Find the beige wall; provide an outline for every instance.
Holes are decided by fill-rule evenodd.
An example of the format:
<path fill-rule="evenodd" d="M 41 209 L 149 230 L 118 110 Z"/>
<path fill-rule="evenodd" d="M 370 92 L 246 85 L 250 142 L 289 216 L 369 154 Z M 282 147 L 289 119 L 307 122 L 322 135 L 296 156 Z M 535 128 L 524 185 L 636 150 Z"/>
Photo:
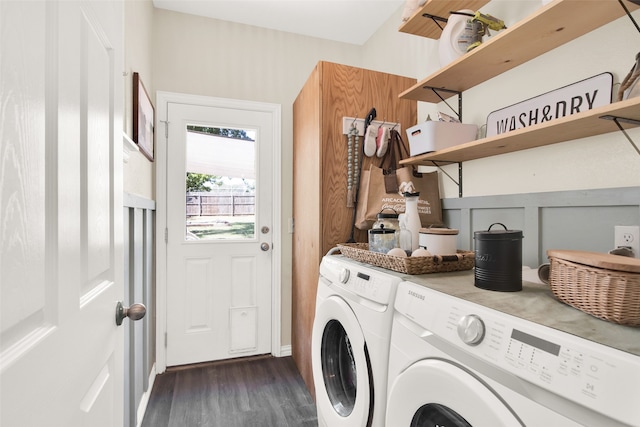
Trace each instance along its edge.
<path fill-rule="evenodd" d="M 287 220 L 292 214 L 292 104 L 315 64 L 322 60 L 414 77 L 421 79 L 439 68 L 437 42 L 398 32 L 401 9 L 363 46 L 350 45 L 217 20 L 192 16 L 153 8 L 150 0 L 140 1 L 126 0 L 126 64 L 129 72 L 139 71 L 154 101 L 157 90 L 282 104 L 282 274 L 282 345 L 291 343 L 291 235 L 287 234 Z M 607 135 L 464 163 L 465 196 L 631 186 L 640 185 L 639 157 L 620 132 Z M 617 83 L 630 68 L 637 49 L 625 42 L 639 36 L 627 17 L 619 20 L 464 93 L 464 122 L 482 125 L 491 111 L 605 71 L 611 71 Z M 136 155 L 125 168 L 126 190 L 154 199 L 153 166 L 141 155 Z M 511 2 L 495 0 L 483 10 L 512 22 L 539 6 L 541 1 L 519 1 L 517 10 Z M 457 197 L 457 189 L 445 176 L 442 180 L 443 197 Z M 419 121 L 436 111 L 438 106 L 419 103 Z M 640 141 L 640 131 L 634 130 L 630 134 Z"/>
<path fill-rule="evenodd" d="M 153 5 L 150 0 L 125 0 L 125 56 L 124 60 L 125 66 L 125 107 L 124 130 L 128 136 L 132 139 L 132 78 L 133 72 L 138 72 L 145 87 L 155 106 L 155 92 L 152 73 L 152 49 Z M 155 170 L 155 163 L 148 160 L 145 156 L 138 152 L 132 152 L 127 163 L 124 164 L 124 191 L 154 200 L 155 196 L 155 186 L 154 182 Z"/>

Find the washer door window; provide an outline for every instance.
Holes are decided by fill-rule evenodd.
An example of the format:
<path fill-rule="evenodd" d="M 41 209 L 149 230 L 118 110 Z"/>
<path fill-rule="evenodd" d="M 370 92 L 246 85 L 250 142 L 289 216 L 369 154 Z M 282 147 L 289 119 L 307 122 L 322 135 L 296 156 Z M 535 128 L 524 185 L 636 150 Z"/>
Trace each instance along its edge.
<path fill-rule="evenodd" d="M 316 312 L 316 318 L 314 322 L 312 341 L 312 361 L 317 403 L 319 415 L 329 426 L 366 425 L 372 413 L 372 398 L 369 360 L 363 333 L 355 315 L 347 303 L 339 297 L 330 297 L 322 302 Z"/>
<path fill-rule="evenodd" d="M 349 337 L 339 321 L 331 320 L 325 327 L 322 339 L 321 354 L 321 360 L 324 384 L 331 403 L 338 414 L 344 417 L 349 416 L 352 412 L 356 401 L 357 385 L 357 369 Z"/>
<path fill-rule="evenodd" d="M 432 427 L 436 425 L 445 425 L 449 427 L 467 427 L 502 426 L 506 427 L 523 426 L 522 422 L 497 394 L 477 377 L 456 365 L 440 359 L 426 359 L 417 362 L 401 373 L 393 382 L 390 392 L 387 409 L 387 425 L 419 427 Z"/>
<path fill-rule="evenodd" d="M 430 403 L 422 406 L 416 411 L 411 422 L 410 427 L 444 426 L 451 427 L 472 427 L 465 419 L 453 410 L 443 405 L 435 403 Z"/>

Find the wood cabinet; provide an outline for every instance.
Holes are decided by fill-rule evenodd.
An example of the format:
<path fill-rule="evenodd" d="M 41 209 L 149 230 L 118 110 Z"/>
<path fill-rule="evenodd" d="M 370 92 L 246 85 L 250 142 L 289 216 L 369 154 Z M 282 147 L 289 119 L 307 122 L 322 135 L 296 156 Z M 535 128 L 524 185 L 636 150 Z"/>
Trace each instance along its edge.
<path fill-rule="evenodd" d="M 435 92 L 440 89 L 456 92 L 462 92 L 623 16 L 625 12 L 617 0 L 602 0 L 590 2 L 586 8 L 580 0 L 555 0 L 509 28 L 495 35 L 475 49 L 400 93 L 398 97 L 436 103 L 441 100 Z M 640 121 L 640 99 L 634 98 L 552 121 L 460 145 L 444 150 L 414 157 L 403 162 L 407 163 L 431 165 L 436 161 L 440 164 L 451 162 L 460 162 L 616 131 L 619 127 L 611 120 L 603 120 L 601 116 L 613 116 Z M 424 14 L 446 13 L 442 5 L 449 2 L 441 0 L 429 0 L 399 31 L 415 30 L 414 34 L 434 38 L 439 29 L 430 18 L 424 18 Z M 445 10 L 476 9 L 478 0 L 457 1 L 456 7 Z M 625 2 L 629 10 L 637 10 L 640 6 Z M 625 127 L 633 127 L 630 123 L 620 122 Z"/>
<path fill-rule="evenodd" d="M 310 391 L 314 394 L 311 360 L 311 334 L 315 310 L 315 303 L 320 263 L 323 256 L 338 243 L 347 242 L 351 234 L 353 219 L 353 208 L 347 208 L 347 138 L 343 133 L 343 117 L 353 117 L 364 118 L 374 106 L 377 112 L 376 120 L 400 123 L 403 130 L 417 123 L 417 101 L 399 99 L 397 94 L 416 83 L 415 79 L 326 62 L 319 62 L 309 77 L 294 103 L 293 112 L 293 213 L 294 219 L 292 289 L 292 355 Z M 366 232 L 355 230 L 355 241 L 365 242 L 367 238 Z M 364 158 L 363 167 L 367 168 L 372 162 L 379 165 L 379 159 Z"/>

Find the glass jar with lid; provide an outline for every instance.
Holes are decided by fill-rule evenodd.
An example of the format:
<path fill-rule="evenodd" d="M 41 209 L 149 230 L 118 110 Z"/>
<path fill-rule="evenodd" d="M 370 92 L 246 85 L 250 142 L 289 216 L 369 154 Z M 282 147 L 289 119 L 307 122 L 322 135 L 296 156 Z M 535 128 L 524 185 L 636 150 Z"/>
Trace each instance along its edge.
<path fill-rule="evenodd" d="M 376 229 L 383 228 L 389 230 L 394 230 L 398 231 L 400 229 L 399 224 L 398 215 L 395 210 L 391 209 L 384 209 L 378 213 L 376 217 L 376 222 L 373 224 L 372 229 Z"/>
<path fill-rule="evenodd" d="M 398 214 L 391 210 L 393 213 L 380 211 L 377 215 L 377 219 L 372 228 L 368 232 L 369 250 L 374 252 L 385 253 L 398 246 L 399 243 L 398 238 L 400 229 L 398 219 Z"/>

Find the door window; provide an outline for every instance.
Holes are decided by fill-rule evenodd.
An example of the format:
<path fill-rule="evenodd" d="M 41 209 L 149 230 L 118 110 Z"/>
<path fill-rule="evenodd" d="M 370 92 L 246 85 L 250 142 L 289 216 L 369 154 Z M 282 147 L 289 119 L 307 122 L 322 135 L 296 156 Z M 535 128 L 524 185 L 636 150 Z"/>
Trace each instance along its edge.
<path fill-rule="evenodd" d="M 234 129 L 219 127 L 210 127 L 194 125 L 187 125 L 186 151 L 185 240 L 189 241 L 208 240 L 254 240 L 256 236 L 255 224 L 256 202 L 256 129 Z"/>

